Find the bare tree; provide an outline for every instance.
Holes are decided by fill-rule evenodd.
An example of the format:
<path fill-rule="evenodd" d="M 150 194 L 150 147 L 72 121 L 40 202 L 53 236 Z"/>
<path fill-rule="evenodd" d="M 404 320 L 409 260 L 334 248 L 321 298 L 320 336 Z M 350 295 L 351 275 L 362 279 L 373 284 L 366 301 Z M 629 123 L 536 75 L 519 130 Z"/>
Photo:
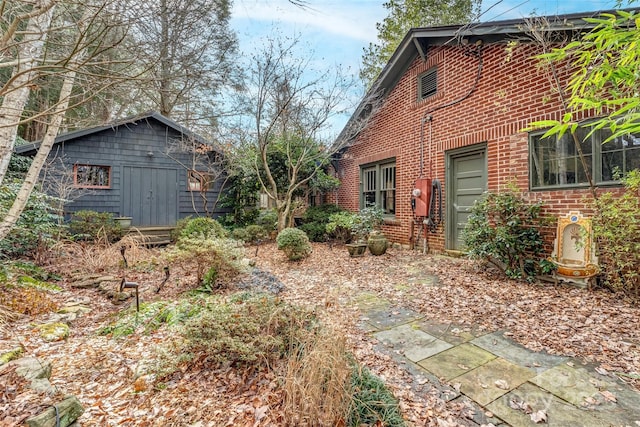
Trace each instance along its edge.
<path fill-rule="evenodd" d="M 141 67 L 148 71 L 143 81 L 137 83 L 137 88 L 131 88 L 140 94 L 137 104 L 141 103 L 165 116 L 192 127 L 192 123 L 210 122 L 210 117 L 214 116 L 215 99 L 223 87 L 241 84 L 235 58 L 237 43 L 235 35 L 229 28 L 231 0 L 155 0 L 139 2 L 134 12 L 140 16 L 131 31 L 136 43 L 143 46 L 138 55 Z"/>
<path fill-rule="evenodd" d="M 35 80 L 38 67 L 41 63 L 42 59 L 41 55 L 50 25 L 56 2 L 52 0 L 38 0 L 33 4 L 29 2 L 17 2 L 7 15 L 15 14 L 9 25 L 5 28 L 0 41 L 0 52 L 10 60 L 0 63 L 1 68 L 14 68 L 10 79 L 4 83 L 0 90 L 0 94 L 3 98 L 0 108 L 0 183 L 2 183 L 7 170 L 17 135 L 17 126 L 28 98 L 30 89 L 29 84 Z M 18 28 L 26 22 L 26 26 L 23 37 L 19 40 L 20 33 Z"/>
<path fill-rule="evenodd" d="M 57 56 L 29 59 L 29 64 L 39 64 L 28 69 L 29 79 L 20 86 L 30 88 L 35 82 L 36 77 L 40 79 L 46 76 L 59 90 L 57 100 L 50 108 L 37 114 L 38 120 L 47 120 L 47 131 L 13 204 L 0 223 L 0 239 L 4 238 L 15 224 L 26 204 L 63 122 L 67 110 L 87 98 L 81 97 L 79 102 L 73 93 L 74 87 L 78 81 L 96 77 L 92 71 L 101 65 L 102 53 L 114 47 L 112 44 L 105 45 L 106 35 L 111 29 L 121 29 L 111 21 L 105 23 L 101 18 L 112 16 L 107 13 L 110 4 L 105 0 L 92 3 L 57 3 L 64 13 L 49 21 L 49 26 L 36 28 L 40 37 L 33 37 L 38 40 L 45 37 L 58 43 Z M 13 141 L 1 141 L 5 144 L 0 160 L 8 162 L 11 152 Z M 14 70 L 19 70 L 24 59 L 19 54 L 22 49 L 15 49 Z M 17 128 L 21 123 L 21 119 L 13 122 L 5 121 L 1 126 L 7 128 Z M 23 106 L 17 110 L 17 117 L 21 117 Z M 5 85 L 12 92 L 18 88 Z M 110 83 L 100 83 L 102 88 Z"/>
<path fill-rule="evenodd" d="M 77 186 L 74 181 L 74 174 L 73 170 L 67 166 L 63 157 L 57 157 L 46 162 L 43 166 L 41 174 L 42 191 L 48 195 L 53 197 L 56 203 L 55 208 L 59 221 L 64 221 L 65 206 L 83 196 L 93 193 L 93 190 Z"/>
<path fill-rule="evenodd" d="M 254 59 L 247 90 L 244 95 L 245 111 L 251 122 L 251 133 L 242 138 L 251 147 L 247 152 L 252 153 L 252 164 L 264 193 L 274 202 L 278 215 L 278 231 L 290 225 L 293 211 L 295 194 L 305 186 L 325 168 L 333 155 L 347 144 L 367 123 L 368 114 L 364 114 L 351 121 L 347 128 L 333 144 L 323 135 L 331 119 L 339 113 L 353 83 L 341 75 L 339 71 L 314 72 L 310 66 L 312 58 L 303 59 L 295 58 L 294 52 L 298 39 L 287 44 L 278 40 L 270 42 Z M 371 112 L 372 104 L 367 108 L 358 110 Z"/>
<path fill-rule="evenodd" d="M 192 207 L 195 213 L 204 211 L 207 216 L 211 217 L 216 209 L 220 194 L 219 191 L 215 199 L 210 199 L 216 184 L 225 176 L 227 164 L 220 149 L 193 136 L 173 140 L 167 147 L 165 154 L 184 168 L 187 172 Z M 189 155 L 188 163 L 183 161 L 184 156 L 179 155 L 185 153 Z"/>

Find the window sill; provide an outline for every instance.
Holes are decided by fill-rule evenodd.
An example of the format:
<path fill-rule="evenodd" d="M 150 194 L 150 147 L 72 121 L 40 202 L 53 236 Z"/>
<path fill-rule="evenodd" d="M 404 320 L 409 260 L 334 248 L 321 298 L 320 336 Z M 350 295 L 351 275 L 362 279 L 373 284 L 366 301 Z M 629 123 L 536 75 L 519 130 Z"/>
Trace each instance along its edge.
<path fill-rule="evenodd" d="M 384 218 L 383 221 L 383 225 L 392 226 L 399 226 L 401 225 L 401 221 L 395 218 Z"/>

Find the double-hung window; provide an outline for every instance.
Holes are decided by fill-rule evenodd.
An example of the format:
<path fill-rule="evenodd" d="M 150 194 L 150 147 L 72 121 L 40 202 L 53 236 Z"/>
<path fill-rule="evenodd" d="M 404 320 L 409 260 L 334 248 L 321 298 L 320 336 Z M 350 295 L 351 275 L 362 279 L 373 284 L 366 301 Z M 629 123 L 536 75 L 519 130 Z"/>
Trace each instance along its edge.
<path fill-rule="evenodd" d="M 543 133 L 530 135 L 530 181 L 532 189 L 546 189 L 587 186 L 588 184 L 587 171 L 595 184 L 615 184 L 618 174 L 623 175 L 634 169 L 640 169 L 640 135 L 628 135 L 605 142 L 611 134 L 605 129 L 598 130 L 589 135 L 589 128 L 578 128 L 577 136 L 583 156 L 584 162 L 580 157 L 572 136 L 568 133 L 559 138 L 555 136 L 542 138 Z"/>
<path fill-rule="evenodd" d="M 394 160 L 386 160 L 382 162 L 367 165 L 361 168 L 361 208 L 374 206 L 382 209 L 385 215 L 395 215 L 396 191 L 396 166 Z"/>

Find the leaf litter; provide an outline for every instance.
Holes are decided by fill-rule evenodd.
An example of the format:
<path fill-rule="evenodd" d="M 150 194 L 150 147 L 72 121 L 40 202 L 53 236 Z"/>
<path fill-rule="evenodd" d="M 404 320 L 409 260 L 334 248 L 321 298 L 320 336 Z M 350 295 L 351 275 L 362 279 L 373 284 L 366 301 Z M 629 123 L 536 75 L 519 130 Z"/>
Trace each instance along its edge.
<path fill-rule="evenodd" d="M 426 319 L 442 323 L 475 325 L 486 330 L 507 330 L 513 339 L 533 350 L 576 357 L 586 362 L 596 363 L 609 373 L 625 373 L 624 379 L 637 389 L 640 384 L 639 330 L 640 310 L 602 290 L 587 291 L 566 286 L 521 283 L 497 278 L 495 272 L 481 270 L 467 260 L 422 255 L 418 252 L 393 248 L 381 257 L 350 258 L 343 247 L 314 244 L 311 258 L 290 264 L 273 244 L 263 244 L 255 257 L 255 248 L 247 248 L 247 256 L 255 259 L 256 267 L 279 280 L 285 286 L 279 295 L 290 302 L 313 307 L 320 318 L 343 333 L 356 360 L 382 378 L 399 401 L 405 419 L 410 426 L 467 425 L 464 405 L 442 399 L 437 389 L 425 379 L 418 380 L 392 358 L 377 351 L 371 339 L 357 324 L 364 311 L 358 308 L 358 297 L 365 293 L 391 304 L 418 312 Z M 283 423 L 281 408 L 283 393 L 273 371 L 250 372 L 224 367 L 213 369 L 203 366 L 188 372 L 177 372 L 160 386 L 141 374 L 143 364 L 155 358 L 155 349 L 172 339 L 171 333 L 162 329 L 145 335 L 138 333 L 118 341 L 95 333 L 123 307 L 115 305 L 96 289 L 74 289 L 66 282 L 61 285 L 67 291 L 56 295 L 61 300 L 88 296 L 92 311 L 73 322 L 71 335 L 66 341 L 49 343 L 42 341 L 32 326 L 35 318 L 23 318 L 1 328 L 0 351 L 23 344 L 27 354 L 51 361 L 55 369 L 50 381 L 60 395 L 75 394 L 86 409 L 79 421 L 84 426 L 277 426 Z M 0 383 L 18 391 L 11 395 L 5 393 L 0 401 L 0 425 L 15 425 L 55 401 L 55 396 L 43 397 L 9 382 L 9 375 L 0 370 Z M 162 279 L 162 271 L 132 272 L 128 279 L 141 283 L 141 301 L 172 300 L 187 289 L 193 278 L 188 272 L 175 273 L 158 296 L 154 289 Z M 412 279 L 424 275 L 438 276 L 437 285 Z M 530 411 L 533 422 L 544 422 L 546 415 Z M 60 271 L 72 271 L 71 265 L 58 265 Z"/>

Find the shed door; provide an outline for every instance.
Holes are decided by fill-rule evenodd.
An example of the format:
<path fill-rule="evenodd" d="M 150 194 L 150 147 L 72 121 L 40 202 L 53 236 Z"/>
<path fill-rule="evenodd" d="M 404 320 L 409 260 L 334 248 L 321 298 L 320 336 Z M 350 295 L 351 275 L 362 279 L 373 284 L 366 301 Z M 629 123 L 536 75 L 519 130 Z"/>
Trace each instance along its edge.
<path fill-rule="evenodd" d="M 174 226 L 177 220 L 178 210 L 178 169 L 172 169 L 143 167 L 123 166 L 122 190 L 123 195 L 121 215 L 132 217 L 132 226 Z"/>
<path fill-rule="evenodd" d="M 480 147 L 462 149 L 448 154 L 449 160 L 448 180 L 450 184 L 447 194 L 449 200 L 447 211 L 449 220 L 447 224 L 447 249 L 462 250 L 464 246 L 462 233 L 469 217 L 471 208 L 476 200 L 482 197 L 487 188 L 487 172 L 486 149 L 484 144 Z"/>

